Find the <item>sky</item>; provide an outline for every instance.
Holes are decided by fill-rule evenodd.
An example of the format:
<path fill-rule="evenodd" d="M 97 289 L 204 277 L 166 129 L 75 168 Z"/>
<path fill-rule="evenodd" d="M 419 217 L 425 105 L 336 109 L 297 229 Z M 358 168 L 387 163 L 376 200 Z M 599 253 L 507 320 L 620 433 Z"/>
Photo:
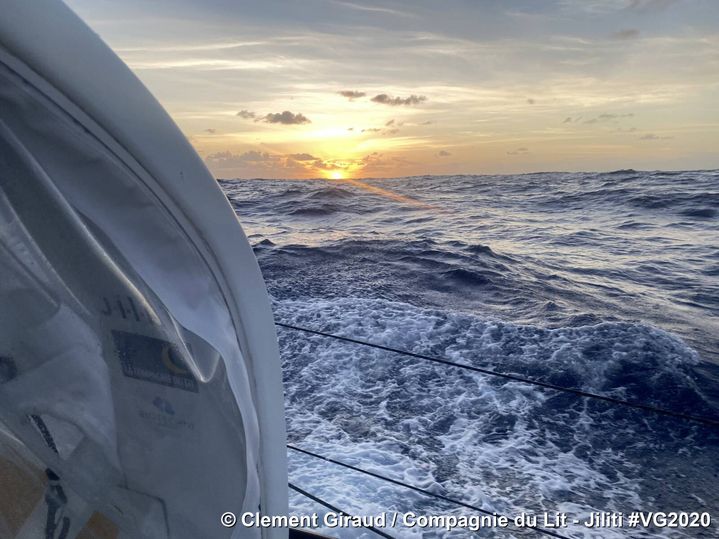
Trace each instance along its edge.
<path fill-rule="evenodd" d="M 500 174 L 542 171 L 595 171 L 623 169 L 719 169 L 719 2 L 715 0 L 295 0 L 65 0 L 112 47 L 162 103 L 217 178 L 353 178 L 453 174 Z"/>

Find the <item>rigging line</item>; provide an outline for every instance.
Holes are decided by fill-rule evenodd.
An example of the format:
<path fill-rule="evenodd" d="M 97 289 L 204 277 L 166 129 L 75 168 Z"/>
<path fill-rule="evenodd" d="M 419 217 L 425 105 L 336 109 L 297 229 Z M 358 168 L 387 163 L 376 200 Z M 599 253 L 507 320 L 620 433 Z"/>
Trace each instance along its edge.
<path fill-rule="evenodd" d="M 456 505 L 470 509 L 490 516 L 497 517 L 502 516 L 494 512 L 451 498 L 408 484 L 390 478 L 325 456 L 288 444 L 288 448 L 295 451 L 354 471 L 359 472 L 384 481 L 415 491 L 427 496 L 431 497 Z M 567 537 L 559 534 L 542 528 L 537 526 L 527 526 L 528 529 L 532 529 L 536 532 L 561 539 L 570 539 Z M 510 531 L 503 528 L 499 528 L 503 531 Z"/>
<path fill-rule="evenodd" d="M 289 488 L 335 512 L 335 513 L 347 516 L 351 518 L 356 518 L 344 511 L 300 488 L 296 486 L 292 483 L 288 483 Z M 392 536 L 372 526 L 367 526 L 366 528 L 378 535 L 387 539 L 394 539 Z"/>
<path fill-rule="evenodd" d="M 627 401 L 621 399 L 557 385 L 506 373 L 497 372 L 492 370 L 454 362 L 449 360 L 412 352 L 352 338 L 333 334 L 280 322 L 276 322 L 276 326 L 298 331 L 374 348 L 436 363 L 472 371 L 482 374 L 506 379 L 543 388 L 571 394 L 585 398 L 599 400 L 614 404 L 690 421 L 719 429 L 719 420 L 677 412 L 645 404 Z"/>

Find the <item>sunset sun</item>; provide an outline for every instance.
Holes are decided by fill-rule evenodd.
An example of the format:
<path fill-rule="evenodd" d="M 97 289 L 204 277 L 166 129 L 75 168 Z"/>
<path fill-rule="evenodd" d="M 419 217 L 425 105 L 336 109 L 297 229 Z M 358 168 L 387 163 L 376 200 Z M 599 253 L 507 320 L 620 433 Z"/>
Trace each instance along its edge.
<path fill-rule="evenodd" d="M 335 180 L 340 180 L 345 178 L 344 172 L 340 171 L 333 171 L 329 173 L 329 178 Z"/>

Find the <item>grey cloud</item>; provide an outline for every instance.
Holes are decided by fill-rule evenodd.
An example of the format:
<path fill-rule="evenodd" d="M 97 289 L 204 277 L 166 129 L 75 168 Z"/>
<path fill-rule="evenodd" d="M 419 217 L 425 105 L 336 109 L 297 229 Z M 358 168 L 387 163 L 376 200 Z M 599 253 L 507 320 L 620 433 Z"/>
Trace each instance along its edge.
<path fill-rule="evenodd" d="M 396 97 L 392 97 L 387 94 L 379 94 L 370 99 L 372 102 L 393 106 L 407 106 L 419 104 L 427 100 L 426 96 L 413 94 L 406 98 Z"/>
<path fill-rule="evenodd" d="M 301 162 L 318 160 L 318 158 L 310 154 L 306 153 L 300 153 L 296 154 L 290 154 L 287 156 L 297 161 L 301 161 Z"/>
<path fill-rule="evenodd" d="M 205 128 L 204 132 L 210 134 L 214 134 L 216 133 L 216 129 L 210 128 L 206 129 Z"/>
<path fill-rule="evenodd" d="M 365 156 L 361 159 L 361 163 L 366 165 L 367 164 L 379 160 L 377 159 L 381 159 L 383 154 L 380 153 L 375 151 Z"/>
<path fill-rule="evenodd" d="M 605 14 L 620 13 L 623 11 L 633 11 L 643 13 L 662 10 L 668 7 L 676 2 L 676 0 L 560 0 L 561 4 L 568 8 L 594 14 Z"/>
<path fill-rule="evenodd" d="M 253 112 L 246 110 L 242 110 L 236 114 L 238 116 L 244 119 L 252 119 L 256 117 L 256 116 L 255 112 Z"/>
<path fill-rule="evenodd" d="M 520 147 L 516 149 L 511 151 L 507 151 L 507 155 L 526 155 L 529 153 L 529 149 L 525 147 Z"/>
<path fill-rule="evenodd" d="M 640 31 L 637 29 L 622 29 L 612 34 L 612 38 L 620 40 L 628 40 L 637 38 L 640 35 Z"/>
<path fill-rule="evenodd" d="M 632 117 L 635 115 L 632 113 L 617 114 L 613 114 L 603 113 L 605 114 L 601 114 L 596 118 L 602 121 L 611 120 L 619 118 L 627 118 Z"/>
<path fill-rule="evenodd" d="M 532 98 L 528 98 L 527 101 L 528 104 L 532 105 L 536 103 L 536 100 Z"/>
<path fill-rule="evenodd" d="M 360 98 L 366 96 L 365 92 L 349 90 L 342 90 L 344 91 L 339 91 L 338 94 L 346 98 L 351 101 L 355 99 Z"/>
<path fill-rule="evenodd" d="M 671 139 L 674 137 L 668 136 L 659 136 L 655 134 L 651 133 L 639 137 L 639 140 L 643 140 L 647 141 L 654 140 L 666 140 Z"/>
<path fill-rule="evenodd" d="M 603 113 L 596 117 L 585 121 L 582 123 L 589 124 L 593 124 L 603 122 L 616 120 L 624 118 L 629 118 L 634 117 L 634 113 L 615 114 L 607 113 Z"/>
<path fill-rule="evenodd" d="M 243 164 L 269 162 L 276 160 L 277 157 L 269 153 L 252 150 L 241 154 L 233 154 L 232 152 L 228 151 L 219 152 L 211 154 L 206 157 L 207 162 L 220 164 L 224 163 Z"/>
<path fill-rule="evenodd" d="M 437 153 L 437 156 L 441 157 L 445 157 L 453 155 L 451 153 L 445 150 L 442 150 Z"/>
<path fill-rule="evenodd" d="M 399 132 L 399 129 L 396 127 L 387 129 L 379 128 L 366 128 L 361 130 L 362 133 L 379 133 L 382 135 L 393 135 Z M 403 125 L 401 124 L 394 124 L 394 121 L 388 123 L 384 125 Z"/>
<path fill-rule="evenodd" d="M 651 11 L 656 11 L 664 9 L 668 7 L 672 4 L 676 2 L 676 0 L 630 0 L 627 9 L 638 11 L 646 12 Z"/>
<path fill-rule="evenodd" d="M 388 127 L 394 125 L 395 121 L 396 120 L 392 119 L 385 123 L 385 127 Z"/>
<path fill-rule="evenodd" d="M 630 118 L 634 117 L 634 113 L 623 113 L 619 114 L 609 113 L 603 113 L 595 117 L 584 120 L 582 123 L 587 124 L 594 124 L 611 121 L 616 121 L 621 119 Z M 583 116 L 571 117 L 566 117 L 561 123 L 564 124 L 574 123 L 578 123 L 582 120 Z"/>
<path fill-rule="evenodd" d="M 293 125 L 298 125 L 310 123 L 312 122 L 301 113 L 293 113 L 287 110 L 280 113 L 270 113 L 261 118 L 261 121 L 274 124 Z"/>
<path fill-rule="evenodd" d="M 311 164 L 316 168 L 329 171 L 342 169 L 343 168 L 334 163 L 329 161 L 324 161 L 318 158 Z"/>
<path fill-rule="evenodd" d="M 333 3 L 355 10 L 368 12 L 373 13 L 396 15 L 396 16 L 407 17 L 411 16 L 410 14 L 387 8 L 383 7 L 375 6 L 369 6 L 345 1 L 333 0 Z"/>
<path fill-rule="evenodd" d="M 209 167 L 217 173 L 226 174 L 238 174 L 245 177 L 249 176 L 258 177 L 286 177 L 298 174 L 307 175 L 309 171 L 319 163 L 322 163 L 320 159 L 307 153 L 285 154 L 278 154 L 254 150 L 250 150 L 243 153 L 233 153 L 229 151 L 224 151 L 211 154 L 205 157 L 205 161 Z"/>

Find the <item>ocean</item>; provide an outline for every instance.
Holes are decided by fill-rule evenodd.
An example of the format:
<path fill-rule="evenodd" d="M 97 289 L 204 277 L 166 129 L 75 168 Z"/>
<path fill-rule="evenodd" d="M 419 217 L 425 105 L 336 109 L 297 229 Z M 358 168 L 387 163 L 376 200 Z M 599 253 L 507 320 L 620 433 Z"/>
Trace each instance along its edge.
<path fill-rule="evenodd" d="M 253 245 L 272 298 L 276 320 L 554 384 L 719 420 L 719 171 L 649 172 L 624 170 L 607 173 L 543 173 L 495 176 L 456 175 L 353 181 L 224 180 L 220 182 Z M 301 332 L 278 328 L 284 370 L 288 439 L 293 445 L 510 517 L 520 513 L 567 512 L 570 527 L 556 531 L 567 537 L 716 537 L 719 514 L 719 428 L 588 399 Z M 472 512 L 290 450 L 290 482 L 354 515 L 372 515 L 387 511 L 464 515 Z M 592 511 L 710 511 L 714 520 L 713 529 L 588 529 L 570 520 L 587 518 Z M 404 527 L 386 531 L 395 537 L 466 537 L 468 532 Z M 327 510 L 292 491 L 290 508 L 297 514 Z M 536 531 L 482 529 L 477 537 L 535 537 Z M 338 537 L 373 537 L 369 530 L 323 530 Z"/>

